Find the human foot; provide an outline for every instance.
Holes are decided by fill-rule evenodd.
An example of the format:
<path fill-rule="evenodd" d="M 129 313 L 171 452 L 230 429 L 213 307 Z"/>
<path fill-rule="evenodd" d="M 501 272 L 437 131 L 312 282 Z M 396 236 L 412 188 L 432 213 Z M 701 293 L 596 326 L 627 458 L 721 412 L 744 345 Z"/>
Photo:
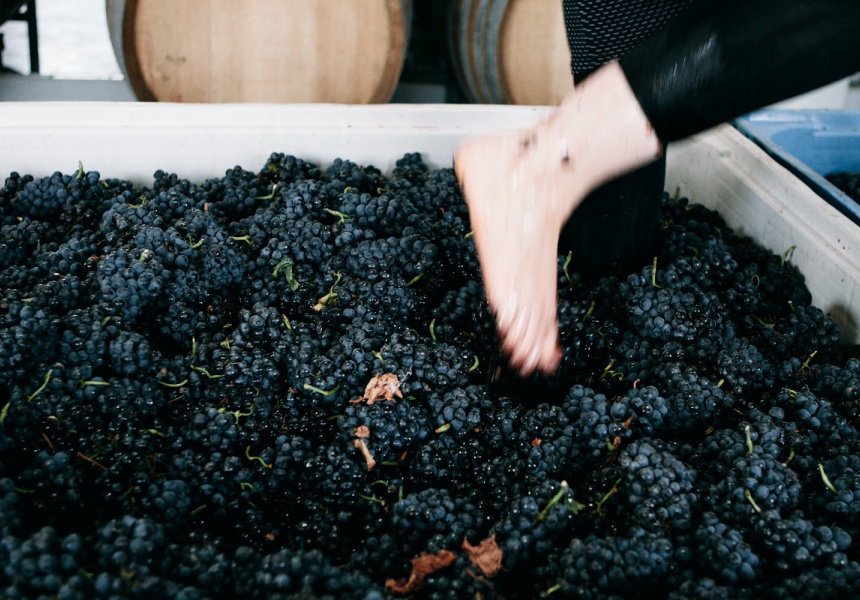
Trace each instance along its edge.
<path fill-rule="evenodd" d="M 558 338 L 556 272 L 557 246 L 561 228 L 584 197 L 598 185 L 655 159 L 661 152 L 659 143 L 617 63 L 609 63 L 572 91 L 551 118 L 528 130 L 502 133 L 468 139 L 457 150 L 454 167 L 467 203 L 488 302 L 496 318 L 497 327 L 510 364 L 525 376 L 537 369 L 548 374 L 556 370 L 562 355 Z"/>
<path fill-rule="evenodd" d="M 556 313 L 556 255 L 563 209 L 553 188 L 551 174 L 542 171 L 545 163 L 527 160 L 535 150 L 529 147 L 532 131 L 494 135 L 468 140 L 457 150 L 455 169 L 468 205 L 473 235 L 480 262 L 488 304 L 494 313 L 503 348 L 512 366 L 527 374 L 536 368 L 545 372 L 554 371 L 561 358 Z"/>

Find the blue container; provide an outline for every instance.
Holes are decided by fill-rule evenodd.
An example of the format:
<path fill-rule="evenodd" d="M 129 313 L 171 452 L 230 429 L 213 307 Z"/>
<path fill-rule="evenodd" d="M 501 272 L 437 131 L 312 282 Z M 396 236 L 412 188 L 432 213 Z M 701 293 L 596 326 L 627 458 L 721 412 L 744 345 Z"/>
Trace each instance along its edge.
<path fill-rule="evenodd" d="M 860 172 L 860 111 L 838 110 L 763 110 L 748 114 L 734 121 L 734 126 L 759 145 L 776 160 L 791 171 L 831 204 L 860 226 L 860 206 L 849 196 L 825 179 L 826 175 L 839 172 Z"/>

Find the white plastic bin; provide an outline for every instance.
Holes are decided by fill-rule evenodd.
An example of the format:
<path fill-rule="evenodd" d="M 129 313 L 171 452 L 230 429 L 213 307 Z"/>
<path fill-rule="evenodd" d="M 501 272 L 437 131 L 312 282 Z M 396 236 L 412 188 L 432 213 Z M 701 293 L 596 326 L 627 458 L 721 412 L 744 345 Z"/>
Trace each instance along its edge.
<path fill-rule="evenodd" d="M 464 137 L 491 129 L 523 127 L 545 117 L 551 109 L 542 107 L 465 105 L 217 105 L 93 103 L 5 103 L 0 111 L 0 170 L 5 175 L 12 171 L 40 176 L 56 171 L 74 172 L 80 160 L 86 169 L 99 170 L 103 177 L 125 178 L 146 183 L 159 167 L 194 181 L 220 175 L 235 165 L 258 171 L 271 152 L 284 152 L 325 165 L 338 156 L 388 172 L 405 152 L 421 152 L 430 167 L 451 166 L 454 148 Z M 728 124 L 669 147 L 666 188 L 721 212 L 729 225 L 779 254 L 795 246 L 791 260 L 805 275 L 815 303 L 842 325 L 844 342 L 860 343 L 860 229 Z"/>

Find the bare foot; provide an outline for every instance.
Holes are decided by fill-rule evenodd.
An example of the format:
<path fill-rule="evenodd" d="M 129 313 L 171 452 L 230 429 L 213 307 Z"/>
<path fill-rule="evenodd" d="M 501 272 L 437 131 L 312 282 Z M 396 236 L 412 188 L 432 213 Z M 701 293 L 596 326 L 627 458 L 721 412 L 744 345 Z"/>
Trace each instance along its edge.
<path fill-rule="evenodd" d="M 494 313 L 503 348 L 511 365 L 526 377 L 536 369 L 549 374 L 557 369 L 562 353 L 558 337 L 557 308 L 557 247 L 561 228 L 584 197 L 600 183 L 651 161 L 660 154 L 660 145 L 617 63 L 612 63 L 596 72 L 578 88 L 574 89 L 551 118 L 528 130 L 501 133 L 468 139 L 456 150 L 455 170 L 466 199 L 489 306 Z"/>
<path fill-rule="evenodd" d="M 556 260 L 559 234 L 564 215 L 559 213 L 557 194 L 547 173 L 542 173 L 541 162 L 526 159 L 535 150 L 530 144 L 532 132 L 522 131 L 467 140 L 458 150 L 455 160 L 455 168 L 468 205 L 474 238 L 481 266 L 488 304 L 495 315 L 503 347 L 511 365 L 525 375 L 536 369 L 546 372 L 554 372 L 561 358 L 561 349 L 558 340 L 556 285 Z"/>

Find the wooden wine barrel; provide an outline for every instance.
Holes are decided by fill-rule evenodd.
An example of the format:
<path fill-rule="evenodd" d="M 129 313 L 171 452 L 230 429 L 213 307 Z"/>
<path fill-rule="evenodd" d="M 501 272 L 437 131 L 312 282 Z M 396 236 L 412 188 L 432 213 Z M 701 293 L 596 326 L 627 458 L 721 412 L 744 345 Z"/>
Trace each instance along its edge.
<path fill-rule="evenodd" d="M 138 99 L 148 101 L 191 102 L 262 102 L 285 103 L 319 102 L 342 103 L 386 103 L 393 95 L 403 64 L 411 19 L 412 0 L 178 0 L 106 0 L 108 25 L 116 56 Z"/>
<path fill-rule="evenodd" d="M 501 104 L 556 105 L 573 86 L 570 63 L 571 59 L 560 0 L 453 0 L 449 14 L 448 41 L 457 74 L 464 91 L 472 102 Z"/>

